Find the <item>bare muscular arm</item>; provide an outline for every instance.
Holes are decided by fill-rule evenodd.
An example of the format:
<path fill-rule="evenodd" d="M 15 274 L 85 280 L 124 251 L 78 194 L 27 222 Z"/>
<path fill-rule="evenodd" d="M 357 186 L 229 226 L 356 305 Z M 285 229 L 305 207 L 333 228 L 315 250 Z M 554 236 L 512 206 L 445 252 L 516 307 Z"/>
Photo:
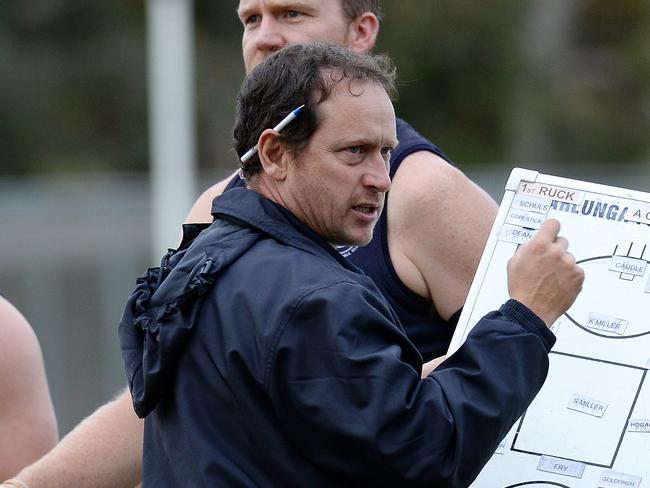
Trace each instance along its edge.
<path fill-rule="evenodd" d="M 418 152 L 409 156 L 403 161 L 394 178 L 389 195 L 387 208 L 389 248 L 394 267 L 401 280 L 413 291 L 426 298 L 431 299 L 442 318 L 447 320 L 463 306 L 484 247 L 498 209 L 497 205 L 491 197 L 466 177 L 462 172 L 430 152 Z"/>
<path fill-rule="evenodd" d="M 25 318 L 8 302 L 0 296 L 0 480 L 10 476 L 23 466 L 37 459 L 57 443 L 58 436 L 57 425 L 47 383 L 41 352 L 36 336 Z"/>
<path fill-rule="evenodd" d="M 136 416 L 132 408 L 130 394 L 125 390 L 115 400 L 104 405 L 83 421 L 72 431 L 51 451 L 39 460 L 21 471 L 16 477 L 32 488 L 60 488 L 74 486 L 90 488 L 132 488 L 141 481 L 142 455 L 143 421 Z"/>

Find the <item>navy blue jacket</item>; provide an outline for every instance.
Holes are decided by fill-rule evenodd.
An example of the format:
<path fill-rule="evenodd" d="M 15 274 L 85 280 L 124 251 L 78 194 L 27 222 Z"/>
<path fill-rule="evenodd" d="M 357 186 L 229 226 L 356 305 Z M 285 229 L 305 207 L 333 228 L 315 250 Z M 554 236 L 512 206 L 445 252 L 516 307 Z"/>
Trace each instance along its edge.
<path fill-rule="evenodd" d="M 200 486 L 213 487 L 309 487 L 426 485 L 440 487 L 469 485 L 513 423 L 532 400 L 545 379 L 553 337 L 538 317 L 518 302 L 510 301 L 480 321 L 458 352 L 426 379 L 420 379 L 421 356 L 406 336 L 395 315 L 371 280 L 286 210 L 251 190 L 233 189 L 214 201 L 215 223 L 163 260 L 163 267 L 149 270 L 140 280 L 125 309 L 119 331 L 125 366 L 137 413 L 145 417 L 144 487 Z"/>

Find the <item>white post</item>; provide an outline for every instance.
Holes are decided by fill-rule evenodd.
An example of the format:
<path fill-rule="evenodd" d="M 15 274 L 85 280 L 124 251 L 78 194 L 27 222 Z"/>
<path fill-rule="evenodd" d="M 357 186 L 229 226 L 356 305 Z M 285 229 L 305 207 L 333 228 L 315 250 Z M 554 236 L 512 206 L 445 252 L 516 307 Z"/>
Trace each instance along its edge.
<path fill-rule="evenodd" d="M 180 227 L 195 197 L 196 163 L 194 92 L 194 73 L 192 0 L 147 0 L 149 103 L 149 115 L 152 249 L 155 263 L 167 248 L 177 246 L 180 235 Z"/>

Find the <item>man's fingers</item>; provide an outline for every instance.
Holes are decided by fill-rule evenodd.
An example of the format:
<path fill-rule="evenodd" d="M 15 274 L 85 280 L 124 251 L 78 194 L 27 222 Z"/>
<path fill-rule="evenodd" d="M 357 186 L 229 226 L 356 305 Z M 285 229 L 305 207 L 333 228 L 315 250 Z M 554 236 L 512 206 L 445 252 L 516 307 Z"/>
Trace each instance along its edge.
<path fill-rule="evenodd" d="M 551 242 L 555 240 L 559 232 L 560 228 L 560 224 L 559 220 L 552 218 L 548 219 L 542 224 L 535 237 L 540 240 Z"/>
<path fill-rule="evenodd" d="M 566 252 L 568 248 L 569 244 L 569 242 L 566 238 L 559 236 L 557 236 L 554 242 L 559 245 L 560 245 L 564 252 L 565 251 Z"/>

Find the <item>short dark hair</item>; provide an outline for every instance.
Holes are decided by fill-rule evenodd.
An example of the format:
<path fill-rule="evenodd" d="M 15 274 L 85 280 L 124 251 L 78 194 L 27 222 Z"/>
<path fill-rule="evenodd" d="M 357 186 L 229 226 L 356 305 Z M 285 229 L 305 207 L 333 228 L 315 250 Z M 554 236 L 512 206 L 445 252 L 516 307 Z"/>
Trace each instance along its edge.
<path fill-rule="evenodd" d="M 359 16 L 365 12 L 370 12 L 376 15 L 380 20 L 382 16 L 379 0 L 341 0 L 343 10 L 347 18 L 350 22 L 354 20 Z"/>
<path fill-rule="evenodd" d="M 262 132 L 277 125 L 285 116 L 300 105 L 305 105 L 300 115 L 280 133 L 280 139 L 297 156 L 307 145 L 319 122 L 318 105 L 329 97 L 337 84 L 345 80 L 369 80 L 381 85 L 392 99 L 395 95 L 395 69 L 390 59 L 384 55 L 359 54 L 343 48 L 323 43 L 303 44 L 284 48 L 253 69 L 243 82 L 237 101 L 235 113 L 234 138 L 235 150 L 240 157 L 257 143 Z M 248 179 L 261 170 L 260 157 L 256 154 L 241 166 L 243 175 Z"/>

